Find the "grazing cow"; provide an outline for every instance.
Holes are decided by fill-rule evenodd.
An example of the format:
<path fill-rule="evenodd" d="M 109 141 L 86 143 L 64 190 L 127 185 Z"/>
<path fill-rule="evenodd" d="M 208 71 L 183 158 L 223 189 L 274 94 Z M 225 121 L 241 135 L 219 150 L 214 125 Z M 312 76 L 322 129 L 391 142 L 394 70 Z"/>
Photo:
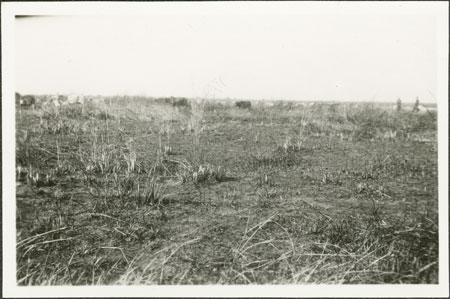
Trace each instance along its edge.
<path fill-rule="evenodd" d="M 174 97 L 169 97 L 171 98 L 163 98 L 159 100 L 162 100 L 163 103 L 168 104 L 173 104 L 173 103 L 175 99 Z"/>
<path fill-rule="evenodd" d="M 251 102 L 249 101 L 239 101 L 235 103 L 238 108 L 245 109 L 250 109 L 251 107 Z"/>
<path fill-rule="evenodd" d="M 173 99 L 172 104 L 172 106 L 177 107 L 185 107 L 189 106 L 189 103 L 187 99 L 185 98 L 181 98 L 177 99 Z"/>
<path fill-rule="evenodd" d="M 20 98 L 20 105 L 26 107 L 32 107 L 34 110 L 35 106 L 36 100 L 34 96 L 30 95 L 25 95 Z"/>
<path fill-rule="evenodd" d="M 20 103 L 21 95 L 17 92 L 15 92 L 15 101 L 16 105 L 20 105 Z"/>

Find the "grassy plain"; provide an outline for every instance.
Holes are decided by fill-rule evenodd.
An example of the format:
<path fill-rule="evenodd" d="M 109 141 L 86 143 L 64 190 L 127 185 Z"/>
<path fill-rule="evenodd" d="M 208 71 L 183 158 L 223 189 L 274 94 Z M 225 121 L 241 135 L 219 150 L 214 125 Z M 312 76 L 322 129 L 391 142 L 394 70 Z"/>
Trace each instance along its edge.
<path fill-rule="evenodd" d="M 253 102 L 250 109 L 239 109 L 230 102 L 192 100 L 189 106 L 173 106 L 163 101 L 140 98 L 112 97 L 103 103 L 65 106 L 58 109 L 16 109 L 17 281 L 19 285 L 187 284 L 316 284 L 438 283 L 437 113 L 412 113 L 408 111 L 392 111 L 391 105 L 346 103 L 332 104 L 279 102 L 272 104 Z"/>

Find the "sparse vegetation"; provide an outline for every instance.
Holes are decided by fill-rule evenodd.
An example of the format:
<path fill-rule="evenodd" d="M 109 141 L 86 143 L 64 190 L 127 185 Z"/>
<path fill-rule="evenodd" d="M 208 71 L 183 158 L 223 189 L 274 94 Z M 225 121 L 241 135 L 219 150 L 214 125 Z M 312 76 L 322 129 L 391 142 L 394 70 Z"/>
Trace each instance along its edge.
<path fill-rule="evenodd" d="M 356 104 L 319 104 L 298 106 L 290 102 L 281 102 L 269 107 L 263 103 L 238 109 L 233 104 L 202 100 L 174 99 L 149 99 L 142 97 L 110 97 L 101 102 L 55 108 L 22 109 L 16 123 L 17 235 L 17 285 L 188 284 L 284 284 L 325 283 L 329 284 L 438 283 L 438 223 L 436 115 L 411 113 L 411 109 L 392 109 L 392 105 Z"/>

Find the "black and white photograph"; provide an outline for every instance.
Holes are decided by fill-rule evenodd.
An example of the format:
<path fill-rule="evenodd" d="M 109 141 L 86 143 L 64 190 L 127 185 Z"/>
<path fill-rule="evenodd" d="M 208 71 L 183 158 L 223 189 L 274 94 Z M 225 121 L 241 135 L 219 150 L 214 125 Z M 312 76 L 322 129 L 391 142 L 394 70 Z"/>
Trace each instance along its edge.
<path fill-rule="evenodd" d="M 2 2 L 2 129 L 3 293 L 5 297 L 142 296 L 236 296 L 327 297 L 356 296 L 447 297 L 449 293 L 448 240 L 448 104 L 449 6 L 447 1 L 384 2 L 308 1 L 290 2 L 203 1 L 197 2 Z"/>

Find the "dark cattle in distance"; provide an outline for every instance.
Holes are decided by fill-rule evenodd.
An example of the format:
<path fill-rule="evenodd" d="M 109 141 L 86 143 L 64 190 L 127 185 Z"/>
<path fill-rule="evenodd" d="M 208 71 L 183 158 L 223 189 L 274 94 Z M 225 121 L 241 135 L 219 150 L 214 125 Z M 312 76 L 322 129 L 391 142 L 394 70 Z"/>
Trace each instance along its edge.
<path fill-rule="evenodd" d="M 238 101 L 237 103 L 236 101 L 236 106 L 239 108 L 243 109 L 247 109 L 251 108 L 251 102 L 249 101 Z"/>
<path fill-rule="evenodd" d="M 175 107 L 185 107 L 189 106 L 189 101 L 185 98 L 180 98 L 176 99 L 173 99 L 172 104 Z"/>
<path fill-rule="evenodd" d="M 20 105 L 26 107 L 30 107 L 34 108 L 36 101 L 35 97 L 31 95 L 25 95 L 20 98 Z"/>
<path fill-rule="evenodd" d="M 20 103 L 21 95 L 17 92 L 15 92 L 15 101 L 16 105 L 20 105 Z"/>
<path fill-rule="evenodd" d="M 158 102 L 168 104 L 173 104 L 174 100 L 174 98 L 172 97 L 168 98 L 162 98 L 158 99 Z"/>

